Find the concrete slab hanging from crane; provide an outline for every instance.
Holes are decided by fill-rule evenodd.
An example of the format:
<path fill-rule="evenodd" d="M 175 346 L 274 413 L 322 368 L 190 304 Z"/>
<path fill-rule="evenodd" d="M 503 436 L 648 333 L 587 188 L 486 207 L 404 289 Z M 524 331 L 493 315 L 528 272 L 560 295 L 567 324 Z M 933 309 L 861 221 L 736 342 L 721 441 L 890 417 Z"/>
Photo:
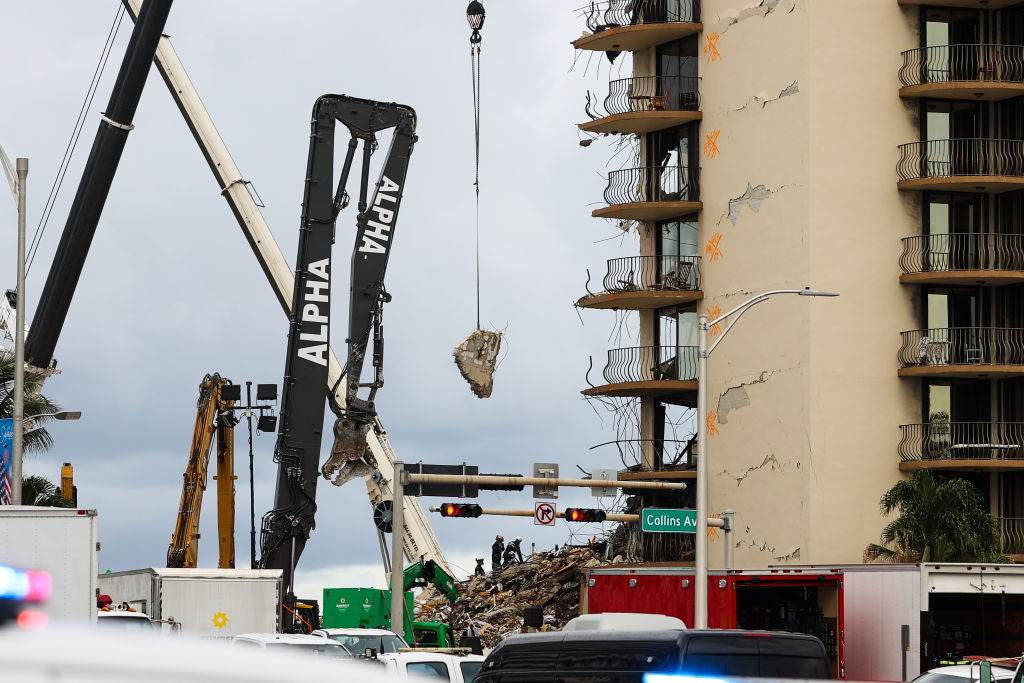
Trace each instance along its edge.
<path fill-rule="evenodd" d="M 471 389 L 478 398 L 487 398 L 491 395 L 493 387 L 493 378 L 500 349 L 502 336 L 499 332 L 477 329 L 472 332 L 457 345 L 453 351 L 455 363 L 463 377 L 470 385 Z"/>

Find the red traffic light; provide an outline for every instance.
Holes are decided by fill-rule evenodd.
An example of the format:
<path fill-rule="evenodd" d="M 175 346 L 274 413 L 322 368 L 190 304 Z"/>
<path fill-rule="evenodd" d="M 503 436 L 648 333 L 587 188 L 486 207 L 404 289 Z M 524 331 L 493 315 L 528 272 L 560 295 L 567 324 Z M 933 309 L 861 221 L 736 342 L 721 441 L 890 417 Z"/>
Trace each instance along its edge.
<path fill-rule="evenodd" d="M 482 512 L 481 506 L 474 504 L 445 503 L 440 506 L 440 512 L 443 517 L 452 517 L 475 518 L 481 516 Z"/>
<path fill-rule="evenodd" d="M 604 522 L 607 517 L 606 511 L 599 509 L 575 508 L 567 508 L 564 513 L 565 520 L 569 522 L 588 523 L 595 523 Z"/>

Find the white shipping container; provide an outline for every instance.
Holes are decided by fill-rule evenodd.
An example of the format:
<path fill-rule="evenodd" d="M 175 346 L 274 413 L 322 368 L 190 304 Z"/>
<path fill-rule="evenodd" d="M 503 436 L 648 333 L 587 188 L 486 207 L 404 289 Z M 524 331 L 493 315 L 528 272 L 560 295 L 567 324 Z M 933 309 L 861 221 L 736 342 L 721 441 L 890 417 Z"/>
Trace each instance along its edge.
<path fill-rule="evenodd" d="M 136 570 L 105 573 L 99 576 L 99 592 L 110 596 L 116 605 L 124 602 L 160 621 L 172 620 L 181 625 L 181 633 L 195 637 L 224 638 L 241 633 L 254 632 L 272 633 L 278 630 L 283 573 L 279 570 L 212 569 L 205 568 L 181 569 L 147 568 Z"/>
<path fill-rule="evenodd" d="M 94 623 L 96 619 L 97 529 L 97 514 L 95 510 L 24 506 L 0 506 L 0 563 L 23 569 L 36 569 L 48 571 L 52 580 L 52 595 L 44 609 L 51 620 Z"/>

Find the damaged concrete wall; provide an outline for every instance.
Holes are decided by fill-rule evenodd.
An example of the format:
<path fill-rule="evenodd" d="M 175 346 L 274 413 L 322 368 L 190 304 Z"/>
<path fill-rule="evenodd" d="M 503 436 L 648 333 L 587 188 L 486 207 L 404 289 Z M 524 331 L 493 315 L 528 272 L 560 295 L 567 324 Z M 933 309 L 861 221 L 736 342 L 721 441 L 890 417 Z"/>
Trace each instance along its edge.
<path fill-rule="evenodd" d="M 738 567 L 763 566 L 767 563 L 856 562 L 882 526 L 877 504 L 881 492 L 898 478 L 898 424 L 915 421 L 915 392 L 896 377 L 895 361 L 901 329 L 912 329 L 910 296 L 898 282 L 899 238 L 915 231 L 896 186 L 897 145 L 917 136 L 898 95 L 899 52 L 916 44 L 911 24 L 892 0 L 707 0 L 703 1 L 701 170 L 704 313 L 725 311 L 762 290 L 808 286 L 841 291 L 836 301 L 781 297 L 752 309 L 713 355 L 709 367 L 711 508 L 716 512 L 731 506 L 737 513 L 735 560 Z M 721 562 L 720 538 L 711 543 L 712 566 Z"/>

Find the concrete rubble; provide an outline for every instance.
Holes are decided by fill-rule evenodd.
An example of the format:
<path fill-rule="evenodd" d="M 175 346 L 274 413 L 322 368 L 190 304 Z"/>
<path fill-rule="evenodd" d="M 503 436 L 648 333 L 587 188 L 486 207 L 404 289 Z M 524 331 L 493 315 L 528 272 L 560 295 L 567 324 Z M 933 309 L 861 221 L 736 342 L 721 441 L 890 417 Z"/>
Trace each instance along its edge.
<path fill-rule="evenodd" d="M 500 350 L 502 336 L 499 332 L 477 329 L 465 337 L 453 350 L 453 355 L 455 363 L 463 377 L 470 385 L 475 395 L 480 398 L 486 398 L 491 395 L 493 387 L 493 375 L 496 367 L 498 354 Z"/>
<path fill-rule="evenodd" d="M 451 624 L 457 638 L 471 622 L 479 629 L 484 648 L 492 647 L 507 636 L 521 631 L 523 624 L 523 611 L 526 607 L 539 606 L 543 608 L 545 625 L 541 630 L 558 630 L 570 619 L 579 614 L 580 580 L 584 568 L 607 564 L 600 559 L 606 547 L 605 542 L 584 546 L 567 546 L 551 551 L 536 552 L 522 564 L 510 564 L 495 577 L 490 573 L 483 576 L 473 576 L 457 585 L 461 597 L 454 611 L 445 597 L 430 588 L 424 589 L 416 598 L 416 619 L 422 621 L 439 621 Z"/>

